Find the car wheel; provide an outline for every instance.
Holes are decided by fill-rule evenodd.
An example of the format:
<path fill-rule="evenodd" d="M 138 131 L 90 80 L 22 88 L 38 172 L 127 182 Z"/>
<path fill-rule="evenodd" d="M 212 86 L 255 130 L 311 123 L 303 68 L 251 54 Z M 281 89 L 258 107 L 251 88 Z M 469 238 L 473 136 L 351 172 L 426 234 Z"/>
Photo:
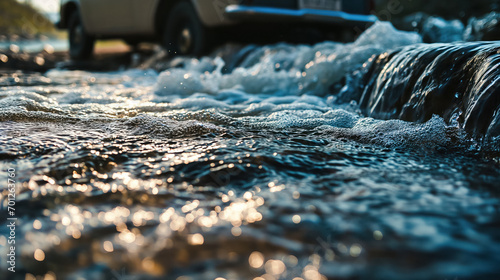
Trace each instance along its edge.
<path fill-rule="evenodd" d="M 163 45 L 164 47 L 170 55 L 190 55 L 201 56 L 207 49 L 207 29 L 200 20 L 192 4 L 188 2 L 183 1 L 174 6 L 168 15 L 167 18 L 163 36 Z"/>
<path fill-rule="evenodd" d="M 88 58 L 92 55 L 94 47 L 94 43 L 95 39 L 91 36 L 86 33 L 78 10 L 72 14 L 70 18 L 68 27 L 69 39 L 69 51 L 71 59 L 84 59 Z"/>

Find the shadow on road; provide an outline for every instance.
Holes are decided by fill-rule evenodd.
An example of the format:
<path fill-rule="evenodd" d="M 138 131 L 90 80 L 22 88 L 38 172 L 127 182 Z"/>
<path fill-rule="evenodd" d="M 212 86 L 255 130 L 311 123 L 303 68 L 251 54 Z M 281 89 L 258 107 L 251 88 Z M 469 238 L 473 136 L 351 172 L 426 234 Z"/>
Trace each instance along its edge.
<path fill-rule="evenodd" d="M 95 71 L 99 72 L 114 71 L 131 68 L 141 67 L 147 67 L 148 62 L 153 58 L 158 59 L 165 57 L 164 53 L 159 46 L 150 45 L 134 49 L 124 46 L 113 46 L 101 48 L 97 48 L 93 57 L 87 60 L 71 60 L 67 51 L 52 51 L 49 49 L 45 49 L 39 52 L 23 52 L 13 48 L 6 50 L 0 50 L 0 71 L 45 72 L 54 68 L 72 70 Z"/>

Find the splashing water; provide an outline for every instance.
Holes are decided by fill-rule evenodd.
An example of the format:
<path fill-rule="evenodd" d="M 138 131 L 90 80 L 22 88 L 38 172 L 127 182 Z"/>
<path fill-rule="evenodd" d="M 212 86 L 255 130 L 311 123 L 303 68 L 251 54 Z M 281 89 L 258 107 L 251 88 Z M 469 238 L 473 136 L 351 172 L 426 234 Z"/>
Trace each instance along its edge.
<path fill-rule="evenodd" d="M 391 53 L 385 53 L 373 58 L 360 70 L 352 77 L 347 79 L 344 87 L 338 92 L 340 100 L 352 99 L 359 102 L 367 115 L 379 118 L 398 118 L 409 121 L 423 122 L 428 120 L 434 115 L 440 115 L 450 124 L 456 121 L 458 125 L 477 137 L 496 138 L 500 137 L 500 97 L 498 93 L 500 89 L 500 44 L 493 42 L 481 43 L 442 44 L 410 46 Z M 362 86 L 357 86 L 362 79 Z"/>
<path fill-rule="evenodd" d="M 183 59 L 182 67 L 160 72 L 136 70 L 108 73 L 52 70 L 44 75 L 18 74 L 0 77 L 0 180 L 7 183 L 8 169 L 15 168 L 16 192 L 16 274 L 8 272 L 7 253 L 0 255 L 1 279 L 33 279 L 38 275 L 60 279 L 266 279 L 333 279 L 372 278 L 376 279 L 491 278 L 498 273 L 500 244 L 498 183 L 500 176 L 497 151 L 471 139 L 467 116 L 476 115 L 469 109 L 479 91 L 489 93 L 487 86 L 498 64 L 492 51 L 497 44 L 455 45 L 414 45 L 421 42 L 420 35 L 395 31 L 389 24 L 377 23 L 352 44 L 324 43 L 311 46 L 280 44 L 242 52 L 238 65 L 225 74 L 221 58 Z M 389 94 L 398 94 L 401 84 L 429 76 L 437 87 L 454 84 L 460 75 L 473 75 L 460 86 L 468 89 L 441 112 L 417 102 L 416 118 L 408 120 L 399 107 L 385 107 L 375 100 L 394 101 Z M 419 56 L 459 58 L 447 72 L 424 61 L 409 62 Z M 2 217 L 7 218 L 8 188 L 2 185 Z M 0 244 L 7 249 L 9 230 L 4 222 L 0 230 Z M 410 93 L 417 96 L 431 87 L 413 82 Z M 340 85 L 341 92 L 330 96 L 330 85 Z M 491 131 L 471 124 L 487 137 Z M 450 107 L 462 108 L 461 116 L 454 111 Z M 464 52 L 463 60 L 453 54 Z"/>

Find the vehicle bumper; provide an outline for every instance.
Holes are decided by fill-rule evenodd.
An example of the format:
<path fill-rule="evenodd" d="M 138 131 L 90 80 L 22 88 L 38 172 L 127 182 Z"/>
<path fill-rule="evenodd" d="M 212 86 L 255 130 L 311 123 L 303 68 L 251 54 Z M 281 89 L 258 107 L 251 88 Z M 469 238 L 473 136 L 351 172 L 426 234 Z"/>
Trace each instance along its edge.
<path fill-rule="evenodd" d="M 235 21 L 295 21 L 304 22 L 329 23 L 347 25 L 369 25 L 378 20 L 376 16 L 372 15 L 367 15 L 351 14 L 340 11 L 321 10 L 311 9 L 303 9 L 295 10 L 289 9 L 239 5 L 228 5 L 225 10 L 225 14 L 228 19 Z"/>

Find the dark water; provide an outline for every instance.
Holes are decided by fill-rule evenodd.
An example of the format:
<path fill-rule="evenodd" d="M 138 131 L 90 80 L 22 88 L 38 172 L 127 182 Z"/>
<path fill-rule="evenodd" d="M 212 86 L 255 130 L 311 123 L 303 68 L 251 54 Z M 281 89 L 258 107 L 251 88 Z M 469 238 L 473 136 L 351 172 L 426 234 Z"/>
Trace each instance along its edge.
<path fill-rule="evenodd" d="M 353 44 L 322 43 L 315 46 L 276 45 L 257 48 L 245 54 L 240 63 L 231 73 L 222 74 L 222 60 L 207 57 L 200 60 L 181 59 L 181 67 L 162 72 L 133 70 L 114 73 L 94 73 L 54 70 L 42 75 L 15 74 L 0 79 L 0 152 L 1 180 L 7 183 L 8 169 L 15 168 L 16 181 L 17 253 L 16 273 L 7 272 L 7 252 L 1 254 L 1 279 L 31 279 L 38 274 L 50 279 L 295 279 L 416 279 L 495 279 L 500 271 L 499 159 L 495 136 L 471 132 L 461 119 L 451 122 L 448 115 L 433 111 L 427 119 L 396 120 L 397 115 L 372 118 L 365 103 L 349 102 L 371 85 L 366 69 L 371 69 L 375 55 L 420 42 L 418 35 L 396 32 L 387 25 L 378 24 Z M 363 66 L 358 77 L 360 92 L 329 95 L 330 85 L 342 85 L 342 78 Z M 4 250 L 7 243 L 7 189 L 5 183 L 2 187 L 2 222 L 0 242 Z M 452 46 L 420 45 L 409 47 L 408 53 L 445 53 Z M 474 56 L 474 49 L 497 47 L 486 44 L 474 46 L 461 45 L 469 57 Z M 391 61 L 373 66 L 386 70 Z M 389 71 L 386 77 L 395 77 L 397 69 Z M 381 92 L 373 87 L 372 95 Z"/>

